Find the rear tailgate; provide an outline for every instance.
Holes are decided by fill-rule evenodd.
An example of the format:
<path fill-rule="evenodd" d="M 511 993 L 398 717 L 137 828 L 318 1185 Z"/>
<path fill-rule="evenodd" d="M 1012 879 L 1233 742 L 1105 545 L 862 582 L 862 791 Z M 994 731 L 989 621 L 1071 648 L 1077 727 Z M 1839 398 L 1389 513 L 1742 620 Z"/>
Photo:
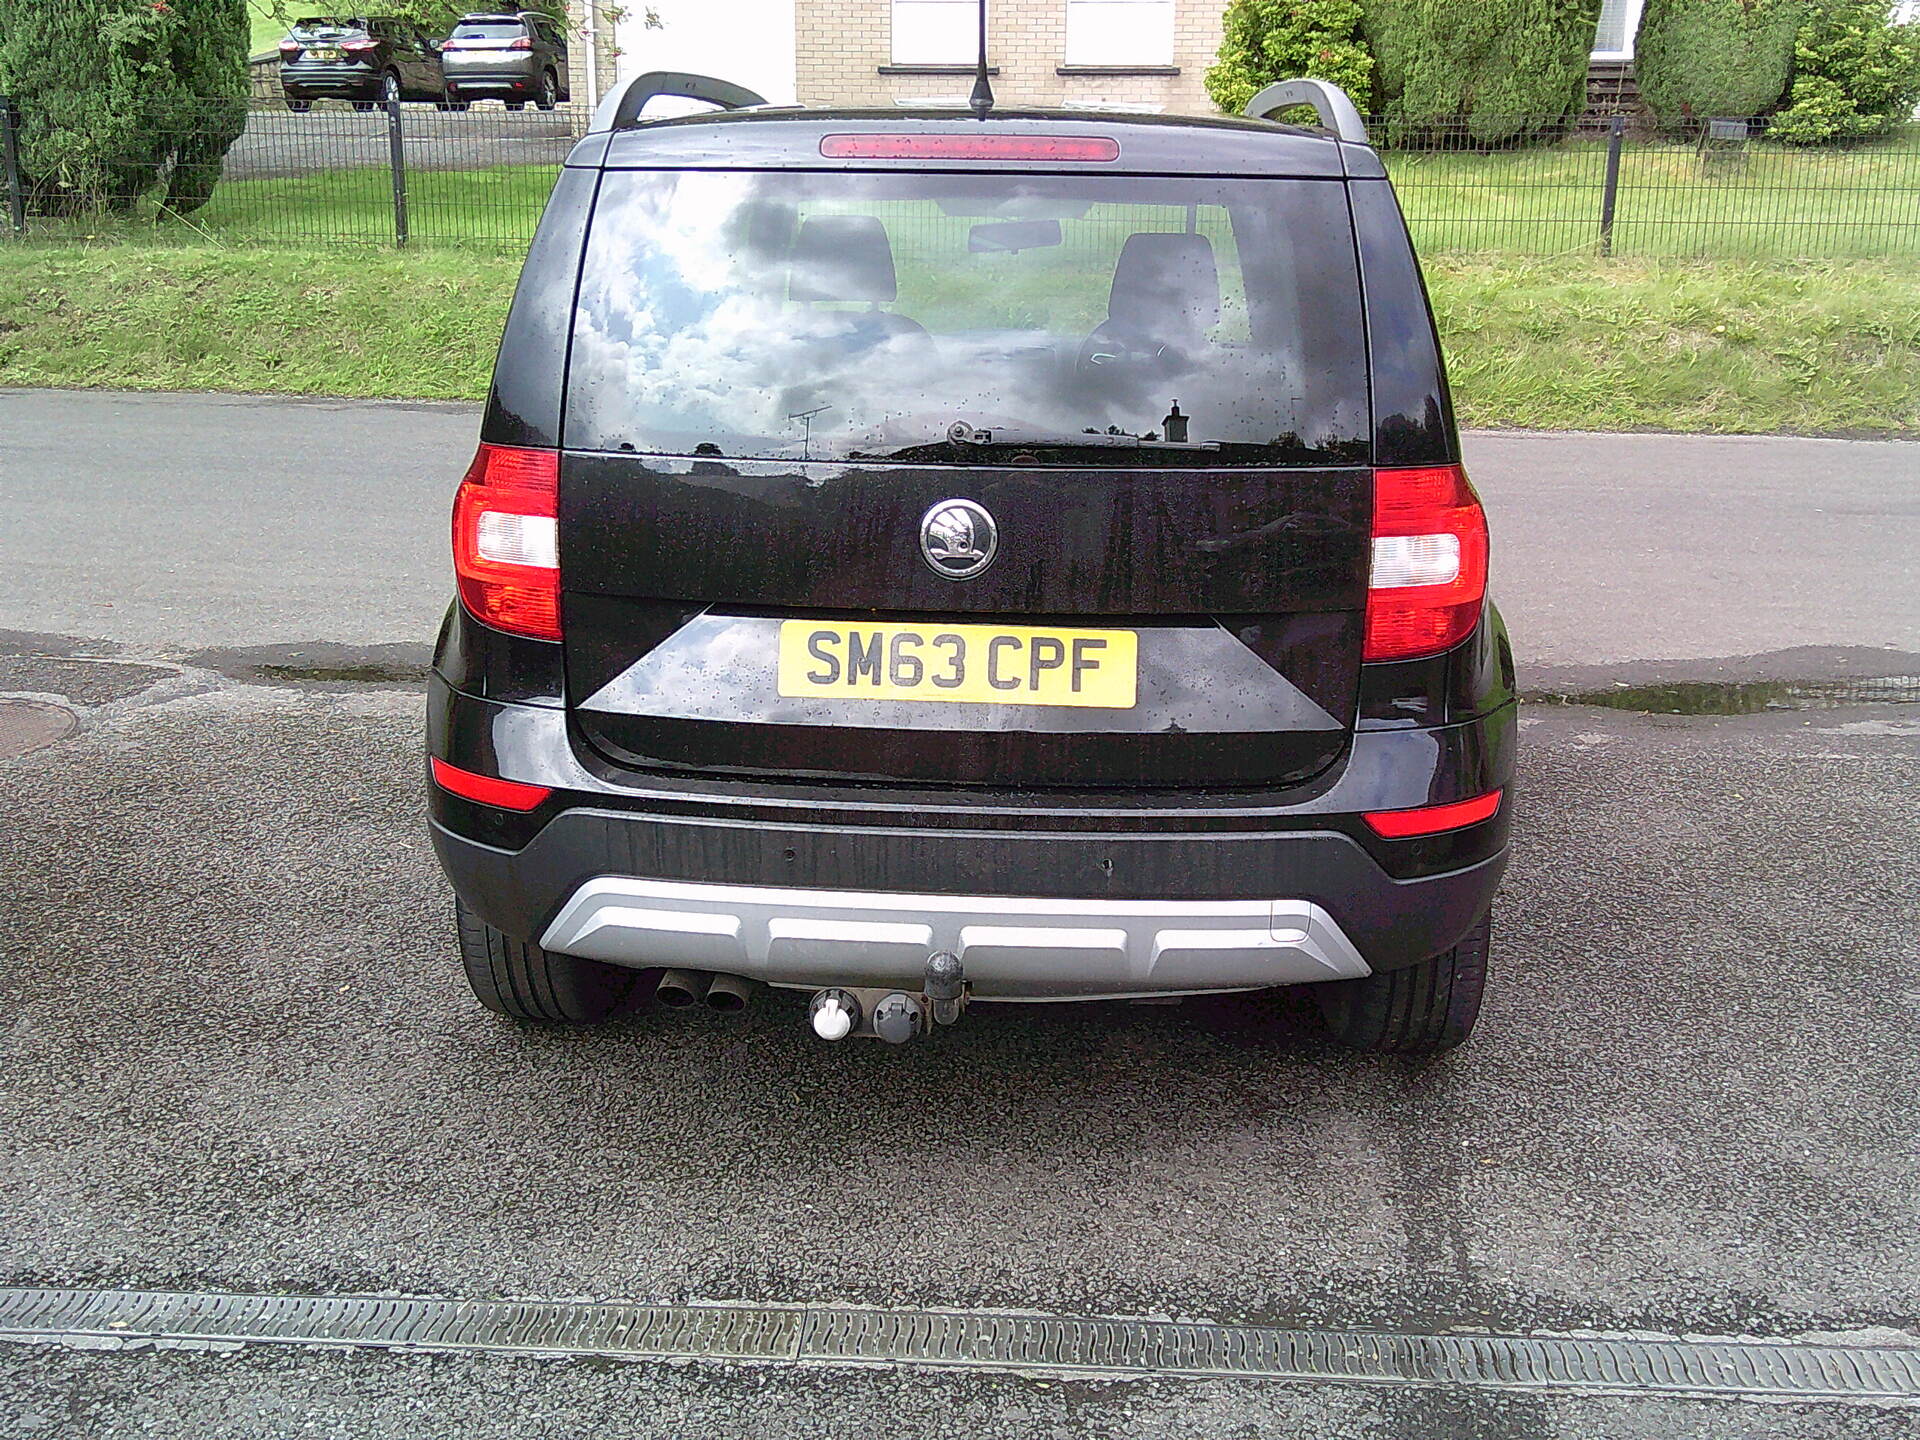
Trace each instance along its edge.
<path fill-rule="evenodd" d="M 558 512 L 568 686 L 575 734 L 608 761 L 633 768 L 998 786 L 1284 785 L 1320 772 L 1344 754 L 1353 723 L 1364 626 L 1371 508 L 1370 421 L 1350 223 L 1342 183 L 1123 176 L 608 172 L 587 245 L 568 380 Z M 982 506 L 996 531 L 992 563 L 962 579 L 935 569 L 932 515 L 953 499 Z"/>
<path fill-rule="evenodd" d="M 684 462 L 570 453 L 563 461 L 561 491 L 568 677 L 578 732 L 620 764 L 1005 785 L 1200 785 L 1287 782 L 1319 771 L 1343 753 L 1354 712 L 1365 594 L 1371 476 L 1365 469 L 1092 473 L 859 466 L 699 476 Z M 923 513 L 953 496 L 977 500 L 997 521 L 1000 553 L 985 574 L 959 584 L 933 572 L 919 549 Z M 1063 685 L 1108 680 L 1098 669 L 1076 678 L 1072 662 L 1125 669 L 1124 649 L 1134 651 L 1131 704 L 1059 704 Z M 957 658 L 1020 693 L 1000 702 L 936 699 Z M 782 626 L 805 620 L 804 670 L 782 669 Z M 854 674 L 856 659 L 873 657 L 878 636 L 886 661 Z M 1056 645 L 1034 643 L 1029 631 L 1061 632 Z"/>

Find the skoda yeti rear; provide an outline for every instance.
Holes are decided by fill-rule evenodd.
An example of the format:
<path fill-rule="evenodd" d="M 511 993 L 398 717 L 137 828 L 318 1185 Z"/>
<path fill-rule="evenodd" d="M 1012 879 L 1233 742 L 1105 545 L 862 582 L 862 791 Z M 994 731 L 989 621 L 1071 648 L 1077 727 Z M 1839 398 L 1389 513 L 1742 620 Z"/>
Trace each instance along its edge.
<path fill-rule="evenodd" d="M 457 894 L 458 943 L 479 999 L 521 1019 L 591 1022 L 639 998 L 734 1009 L 762 985 L 801 991 L 817 1033 L 905 1039 L 956 1019 L 969 1003 L 1168 998 L 1306 984 L 1335 1038 L 1365 1050 L 1438 1050 L 1465 1039 L 1480 1004 L 1494 890 L 1506 860 L 1515 723 L 1511 653 L 1486 591 L 1487 527 L 1461 462 L 1436 336 L 1409 237 L 1377 157 L 1365 144 L 1259 120 L 747 109 L 599 129 L 569 160 L 543 219 L 510 313 L 477 453 L 456 497 L 453 538 L 459 594 L 439 639 L 428 719 L 433 839 Z"/>

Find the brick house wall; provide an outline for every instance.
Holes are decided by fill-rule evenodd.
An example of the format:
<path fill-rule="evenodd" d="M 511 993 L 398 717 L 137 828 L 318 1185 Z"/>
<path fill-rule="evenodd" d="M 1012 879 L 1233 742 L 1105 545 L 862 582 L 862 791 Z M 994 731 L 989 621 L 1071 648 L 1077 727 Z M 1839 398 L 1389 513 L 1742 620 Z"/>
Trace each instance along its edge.
<path fill-rule="evenodd" d="M 614 15 L 620 12 L 620 6 L 583 0 L 567 0 L 567 27 L 570 67 L 573 78 L 571 96 L 573 104 L 584 105 L 613 86 L 618 70 L 618 48 Z M 590 88 L 587 82 L 589 50 L 595 58 L 598 84 Z M 594 27 L 591 48 L 587 39 L 587 27 L 590 22 Z"/>
<path fill-rule="evenodd" d="M 1174 0 L 1172 64 L 1080 67 L 1067 65 L 1067 0 L 991 0 L 988 46 L 996 101 L 1008 105 L 1136 108 L 1166 113 L 1217 114 L 1203 84 L 1204 71 L 1215 62 L 1221 39 L 1223 0 Z M 796 0 L 796 81 L 800 103 L 812 105 L 888 105 L 963 99 L 973 83 L 971 65 L 927 66 L 892 64 L 892 0 Z"/>

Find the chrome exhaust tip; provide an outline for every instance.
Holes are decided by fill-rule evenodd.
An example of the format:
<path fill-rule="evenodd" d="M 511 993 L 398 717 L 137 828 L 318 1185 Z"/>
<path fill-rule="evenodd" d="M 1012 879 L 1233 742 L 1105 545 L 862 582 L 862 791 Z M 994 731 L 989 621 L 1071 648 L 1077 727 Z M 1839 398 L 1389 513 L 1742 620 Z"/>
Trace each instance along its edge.
<path fill-rule="evenodd" d="M 686 1009 L 697 1005 L 707 993 L 712 978 L 704 973 L 673 969 L 661 973 L 655 992 L 655 1000 L 664 1007 L 674 1009 Z"/>
<path fill-rule="evenodd" d="M 738 976 L 727 974 L 714 974 L 704 996 L 708 1009 L 722 1013 L 739 1013 L 746 1008 L 751 998 L 755 983 Z"/>

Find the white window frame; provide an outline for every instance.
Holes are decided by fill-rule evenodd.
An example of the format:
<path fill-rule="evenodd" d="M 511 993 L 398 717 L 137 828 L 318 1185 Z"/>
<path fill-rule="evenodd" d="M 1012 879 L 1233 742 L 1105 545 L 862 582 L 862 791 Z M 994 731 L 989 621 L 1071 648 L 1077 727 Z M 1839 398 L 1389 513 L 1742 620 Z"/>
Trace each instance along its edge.
<path fill-rule="evenodd" d="M 978 0 L 890 0 L 890 56 L 893 65 L 930 66 L 974 65 L 978 57 Z M 948 53 L 949 46 L 958 46 L 954 53 Z"/>
<path fill-rule="evenodd" d="M 1065 0 L 1065 66 L 1107 68 L 1172 66 L 1175 61 L 1175 0 Z M 1129 34 L 1113 23 L 1128 12 L 1135 29 Z"/>
<path fill-rule="evenodd" d="M 1598 28 L 1596 28 L 1595 47 L 1590 53 L 1591 60 L 1610 61 L 1627 61 L 1635 58 L 1635 44 L 1644 8 L 1644 0 L 1623 0 L 1625 20 L 1624 35 L 1624 48 L 1617 50 L 1603 50 L 1598 47 Z"/>

